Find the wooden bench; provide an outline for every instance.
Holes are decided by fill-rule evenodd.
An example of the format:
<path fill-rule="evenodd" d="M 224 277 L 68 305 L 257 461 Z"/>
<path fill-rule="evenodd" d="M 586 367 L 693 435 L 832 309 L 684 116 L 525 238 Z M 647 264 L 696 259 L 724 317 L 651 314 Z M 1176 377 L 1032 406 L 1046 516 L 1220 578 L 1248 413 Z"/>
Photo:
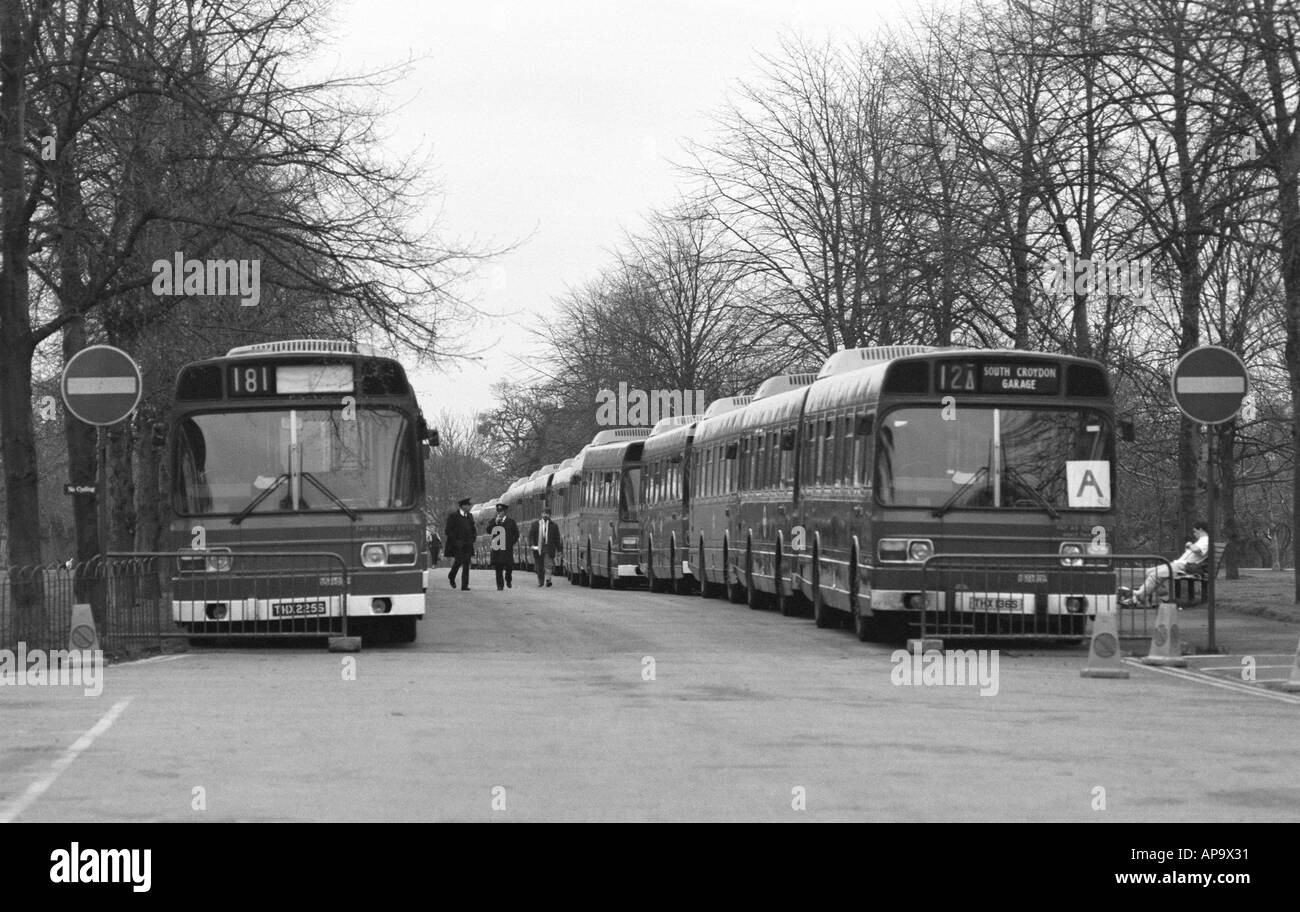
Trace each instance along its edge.
<path fill-rule="evenodd" d="M 1208 598 L 1208 581 L 1212 572 L 1217 580 L 1228 542 L 1214 542 L 1211 555 L 1191 573 L 1176 574 L 1173 580 L 1172 602 L 1181 607 L 1189 607 L 1205 604 Z"/>

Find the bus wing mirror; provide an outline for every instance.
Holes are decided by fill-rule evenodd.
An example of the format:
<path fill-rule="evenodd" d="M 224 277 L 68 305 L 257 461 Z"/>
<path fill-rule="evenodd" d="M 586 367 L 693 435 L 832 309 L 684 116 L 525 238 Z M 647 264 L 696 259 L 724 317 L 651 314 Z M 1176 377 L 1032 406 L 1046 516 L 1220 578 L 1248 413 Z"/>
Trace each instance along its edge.
<path fill-rule="evenodd" d="M 1135 438 L 1135 425 L 1132 419 L 1122 419 L 1118 421 L 1121 440 L 1128 442 L 1134 442 Z"/>
<path fill-rule="evenodd" d="M 157 449 L 163 448 L 166 444 L 167 428 L 166 424 L 162 422 L 155 422 L 152 426 L 151 442 L 153 447 Z"/>

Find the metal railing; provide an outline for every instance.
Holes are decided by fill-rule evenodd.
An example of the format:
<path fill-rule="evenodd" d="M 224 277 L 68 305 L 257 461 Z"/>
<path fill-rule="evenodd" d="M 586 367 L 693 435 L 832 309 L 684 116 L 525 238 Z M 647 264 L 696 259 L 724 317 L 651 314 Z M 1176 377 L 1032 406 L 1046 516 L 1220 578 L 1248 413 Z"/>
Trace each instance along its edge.
<path fill-rule="evenodd" d="M 182 551 L 113 553 L 70 567 L 31 567 L 0 569 L 0 648 L 14 649 L 21 642 L 32 648 L 67 648 L 74 604 L 90 604 L 102 648 L 111 655 L 159 647 L 169 638 L 198 639 L 221 637 L 318 637 L 348 634 L 349 571 L 341 557 L 333 552 L 248 552 Z"/>
<path fill-rule="evenodd" d="M 915 614 L 920 635 L 949 639 L 1007 638 L 1080 640 L 1086 636 L 1088 620 L 1100 611 L 1117 612 L 1121 637 L 1146 637 L 1155 611 L 1123 606 L 1118 594 L 1120 587 L 1139 590 L 1150 572 L 1163 564 L 1166 577 L 1172 573 L 1169 560 L 1158 555 L 1136 554 L 941 554 L 931 556 L 922 565 L 921 583 L 923 608 Z"/>

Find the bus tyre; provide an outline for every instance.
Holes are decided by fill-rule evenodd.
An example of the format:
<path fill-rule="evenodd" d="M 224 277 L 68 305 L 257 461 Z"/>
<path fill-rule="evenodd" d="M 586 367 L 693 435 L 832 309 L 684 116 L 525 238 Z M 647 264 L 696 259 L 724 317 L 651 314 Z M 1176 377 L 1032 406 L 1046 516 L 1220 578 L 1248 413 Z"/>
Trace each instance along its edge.
<path fill-rule="evenodd" d="M 763 597 L 754 584 L 753 571 L 752 544 L 747 545 L 744 580 L 745 579 L 748 604 L 751 610 L 760 610 L 763 606 Z"/>
<path fill-rule="evenodd" d="M 689 594 L 688 582 L 681 570 L 679 557 L 676 552 L 676 542 L 675 537 L 670 540 L 669 551 L 670 591 L 679 595 Z"/>
<path fill-rule="evenodd" d="M 821 593 L 820 580 L 820 562 L 818 549 L 815 546 L 812 559 L 813 568 L 811 590 L 813 617 L 816 628 L 823 629 L 833 626 L 834 621 Z"/>
<path fill-rule="evenodd" d="M 583 578 L 585 585 L 589 588 L 596 588 L 594 573 L 592 571 L 592 551 L 590 541 L 588 541 L 586 551 L 585 566 L 583 572 Z"/>
<path fill-rule="evenodd" d="M 646 564 L 646 573 L 649 590 L 654 593 L 666 592 L 669 582 L 658 577 L 655 572 L 655 562 L 654 541 L 652 537 L 647 537 Z"/>
<path fill-rule="evenodd" d="M 744 604 L 747 600 L 747 592 L 742 582 L 732 580 L 735 575 L 731 565 L 729 551 L 724 545 L 723 558 L 723 575 L 729 601 L 734 604 Z"/>
<path fill-rule="evenodd" d="M 711 598 L 715 596 L 707 577 L 707 573 L 705 567 L 705 550 L 703 538 L 701 538 L 699 546 L 698 557 L 697 572 L 699 583 L 699 595 L 703 598 Z"/>
<path fill-rule="evenodd" d="M 606 568 L 608 575 L 606 578 L 606 584 L 608 588 L 618 590 L 623 588 L 623 584 L 621 579 L 617 574 L 616 567 L 613 560 L 612 549 L 612 544 L 607 545 L 607 563 Z"/>
<path fill-rule="evenodd" d="M 793 595 L 787 597 L 784 591 L 784 572 L 782 551 L 778 548 L 774 560 L 774 597 L 777 608 L 782 616 L 788 617 L 796 615 L 796 607 Z"/>
<path fill-rule="evenodd" d="M 415 642 L 417 635 L 417 619 L 413 616 L 403 616 L 389 619 L 388 630 L 387 630 L 389 641 L 396 643 L 410 643 Z"/>

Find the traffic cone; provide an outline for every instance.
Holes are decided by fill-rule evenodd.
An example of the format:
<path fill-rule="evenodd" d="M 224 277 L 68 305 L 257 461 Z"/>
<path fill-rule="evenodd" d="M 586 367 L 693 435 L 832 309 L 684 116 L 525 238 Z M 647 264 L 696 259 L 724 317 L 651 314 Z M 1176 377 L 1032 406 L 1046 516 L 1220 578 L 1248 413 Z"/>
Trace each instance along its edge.
<path fill-rule="evenodd" d="M 1300 645 L 1298 645 L 1297 650 L 1289 680 L 1283 683 L 1281 689 L 1288 692 L 1300 692 Z"/>
<path fill-rule="evenodd" d="M 1140 660 L 1143 664 L 1158 666 L 1186 667 L 1187 663 L 1182 654 L 1177 621 L 1177 606 L 1167 602 L 1160 602 L 1148 655 Z"/>
<path fill-rule="evenodd" d="M 98 650 L 100 647 L 92 611 L 90 604 L 73 604 L 69 636 L 69 649 L 78 651 L 89 650 Z"/>
<path fill-rule="evenodd" d="M 1081 671 L 1081 676 L 1101 678 L 1129 678 L 1129 673 L 1122 665 L 1120 657 L 1120 646 L 1117 630 L 1117 618 L 1114 612 L 1099 612 L 1094 619 L 1088 664 Z"/>

